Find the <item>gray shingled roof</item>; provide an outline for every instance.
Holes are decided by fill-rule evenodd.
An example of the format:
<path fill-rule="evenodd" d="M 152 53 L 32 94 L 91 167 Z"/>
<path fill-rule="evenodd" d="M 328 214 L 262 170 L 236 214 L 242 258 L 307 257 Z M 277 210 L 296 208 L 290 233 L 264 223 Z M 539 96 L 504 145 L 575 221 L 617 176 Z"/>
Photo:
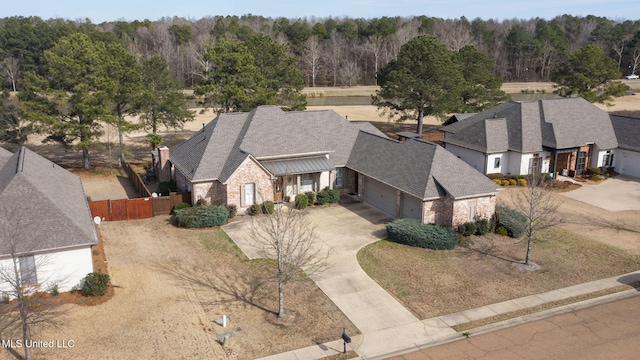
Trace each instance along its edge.
<path fill-rule="evenodd" d="M 361 129 L 367 132 L 384 135 L 369 123 L 351 123 L 332 110 L 316 111 L 283 112 L 278 106 L 260 106 L 250 112 L 244 113 L 229 113 L 221 114 L 188 140 L 171 149 L 171 162 L 191 181 L 201 181 L 218 180 L 225 183 L 241 162 L 252 155 L 257 161 L 323 154 L 329 154 L 329 161 L 337 167 L 341 167 L 346 164 L 357 135 Z"/>
<path fill-rule="evenodd" d="M 465 120 L 440 128 L 447 133 L 444 142 L 487 153 L 502 152 L 509 150 L 524 153 L 529 153 L 543 150 L 543 146 L 556 149 L 572 148 L 594 143 L 601 149 L 612 149 L 617 147 L 617 140 L 607 113 L 581 98 L 556 99 L 542 100 L 534 102 L 508 102 L 472 116 Z M 503 126 L 487 120 L 504 118 L 508 137 L 505 143 L 505 134 Z"/>
<path fill-rule="evenodd" d="M 484 194 L 495 194 L 498 190 L 496 184 L 442 147 L 432 143 L 417 139 L 413 139 L 402 142 L 362 132 L 358 136 L 347 166 L 352 169 L 409 194 L 424 200 L 442 197 L 447 193 L 456 199 L 476 196 Z"/>
<path fill-rule="evenodd" d="M 23 147 L 10 158 L 0 170 L 0 255 L 7 255 L 11 253 L 10 243 L 11 239 L 18 239 L 17 249 L 18 253 L 25 253 L 96 244 L 98 240 L 80 178 L 28 149 Z"/>
<path fill-rule="evenodd" d="M 611 115 L 610 117 L 618 142 L 618 146 L 622 149 L 640 152 L 640 119 L 637 118 L 615 115 Z"/>
<path fill-rule="evenodd" d="M 1 147 L 0 148 L 0 169 L 4 165 L 13 154 L 9 151 Z"/>

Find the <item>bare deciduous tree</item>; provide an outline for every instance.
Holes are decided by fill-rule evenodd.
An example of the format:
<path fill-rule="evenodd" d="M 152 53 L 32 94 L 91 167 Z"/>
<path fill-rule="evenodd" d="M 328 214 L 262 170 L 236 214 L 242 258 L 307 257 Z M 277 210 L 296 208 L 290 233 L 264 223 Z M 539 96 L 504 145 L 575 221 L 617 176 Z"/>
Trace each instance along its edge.
<path fill-rule="evenodd" d="M 314 227 L 299 210 L 291 209 L 281 204 L 277 204 L 272 214 L 256 217 L 252 223 L 252 238 L 259 246 L 263 246 L 268 255 L 277 261 L 278 269 L 275 278 L 278 289 L 279 304 L 277 318 L 281 319 L 285 318 L 284 293 L 285 287 L 291 282 L 301 280 L 308 276 L 313 276 L 326 268 L 328 254 L 315 239 Z"/>
<path fill-rule="evenodd" d="M 525 231 L 525 239 L 527 242 L 527 249 L 524 262 L 525 265 L 529 265 L 532 245 L 533 241 L 537 239 L 541 231 L 560 224 L 562 220 L 557 210 L 560 204 L 553 194 L 548 188 L 547 184 L 544 180 L 544 177 L 534 172 L 527 180 L 527 186 L 521 188 L 513 195 L 513 203 L 516 210 L 525 215 L 525 219 L 523 222 L 513 218 L 513 220 L 520 222 Z"/>
<path fill-rule="evenodd" d="M 302 59 L 307 68 L 307 72 L 311 79 L 310 85 L 313 87 L 316 87 L 316 78 L 318 71 L 320 67 L 320 62 L 321 50 L 320 43 L 316 36 L 311 36 L 305 43 L 303 49 L 302 55 Z"/>
<path fill-rule="evenodd" d="M 0 66 L 6 74 L 6 78 L 8 78 L 11 83 L 13 93 L 17 91 L 16 85 L 16 81 L 19 75 L 19 67 L 18 60 L 14 57 L 7 57 L 1 62 Z"/>
<path fill-rule="evenodd" d="M 22 209 L 5 207 L 1 208 L 1 216 L 7 221 L 0 221 L 0 239 L 3 260 L 0 260 L 0 287 L 3 302 L 0 306 L 0 333 L 3 339 L 13 339 L 20 333 L 22 349 L 26 360 L 32 359 L 31 346 L 28 345 L 37 330 L 50 326 L 58 326 L 60 317 L 64 314 L 64 310 L 46 300 L 46 292 L 57 292 L 56 284 L 65 280 L 55 278 L 56 272 L 46 272 L 50 274 L 47 278 L 41 278 L 43 273 L 36 270 L 51 266 L 50 261 L 47 255 L 37 254 L 33 251 L 33 242 L 26 239 L 23 230 L 33 225 L 30 214 L 26 214 Z"/>

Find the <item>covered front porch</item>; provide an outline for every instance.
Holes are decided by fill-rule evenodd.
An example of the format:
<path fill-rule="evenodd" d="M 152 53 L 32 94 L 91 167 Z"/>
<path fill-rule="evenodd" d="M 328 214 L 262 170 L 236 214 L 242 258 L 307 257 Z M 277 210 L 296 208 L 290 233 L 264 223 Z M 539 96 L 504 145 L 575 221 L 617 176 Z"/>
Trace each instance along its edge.
<path fill-rule="evenodd" d="M 564 176 L 574 177 L 584 173 L 588 167 L 592 167 L 591 164 L 593 156 L 593 145 L 589 145 L 585 146 L 560 149 L 551 149 L 552 154 L 552 162 L 551 167 L 555 178 L 557 175 Z"/>
<path fill-rule="evenodd" d="M 296 195 L 302 193 L 311 192 L 317 192 L 326 187 L 333 188 L 333 184 L 335 180 L 335 167 L 325 155 L 317 156 L 295 158 L 264 160 L 259 162 L 274 176 L 274 202 L 287 202 L 294 201 Z"/>

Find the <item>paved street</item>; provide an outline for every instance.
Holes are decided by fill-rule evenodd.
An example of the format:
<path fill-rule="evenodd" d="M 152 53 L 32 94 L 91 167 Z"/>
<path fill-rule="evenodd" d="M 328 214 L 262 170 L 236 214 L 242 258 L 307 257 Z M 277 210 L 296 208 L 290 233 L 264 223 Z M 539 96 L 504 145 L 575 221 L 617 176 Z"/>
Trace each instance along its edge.
<path fill-rule="evenodd" d="M 390 358 L 396 360 L 469 359 L 564 359 L 638 359 L 640 355 L 640 296 L 634 296 L 630 298 L 600 305 L 484 334 L 453 342 Z"/>

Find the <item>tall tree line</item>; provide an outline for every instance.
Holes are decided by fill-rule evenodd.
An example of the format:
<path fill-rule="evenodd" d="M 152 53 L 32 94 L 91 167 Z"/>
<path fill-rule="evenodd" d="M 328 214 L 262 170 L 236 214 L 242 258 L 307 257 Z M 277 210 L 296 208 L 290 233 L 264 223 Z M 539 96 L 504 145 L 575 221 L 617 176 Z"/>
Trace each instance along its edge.
<path fill-rule="evenodd" d="M 43 53 L 52 47 L 62 37 L 79 32 L 104 41 L 121 41 L 136 58 L 162 57 L 167 63 L 170 74 L 182 87 L 192 88 L 207 81 L 212 64 L 207 52 L 214 45 L 222 41 L 246 41 L 257 35 L 263 35 L 286 47 L 289 53 L 298 59 L 298 68 L 303 73 L 305 86 L 328 86 L 373 85 L 378 83 L 377 72 L 396 57 L 402 45 L 419 35 L 428 34 L 434 36 L 453 52 L 471 44 L 493 62 L 494 75 L 507 82 L 528 81 L 549 81 L 552 73 L 568 61 L 572 53 L 589 45 L 598 46 L 616 63 L 623 75 L 640 71 L 640 21 L 620 21 L 594 16 L 581 17 L 564 15 L 548 20 L 537 18 L 528 19 L 490 20 L 461 18 L 457 19 L 444 19 L 424 16 L 408 17 L 385 17 L 369 19 L 339 18 L 267 18 L 250 14 L 242 16 L 217 16 L 198 19 L 165 18 L 155 21 L 118 21 L 96 24 L 86 21 L 71 21 L 60 19 L 43 20 L 36 17 L 13 17 L 0 19 L 0 71 L 3 89 L 18 90 L 26 72 L 44 75 L 48 71 Z"/>

